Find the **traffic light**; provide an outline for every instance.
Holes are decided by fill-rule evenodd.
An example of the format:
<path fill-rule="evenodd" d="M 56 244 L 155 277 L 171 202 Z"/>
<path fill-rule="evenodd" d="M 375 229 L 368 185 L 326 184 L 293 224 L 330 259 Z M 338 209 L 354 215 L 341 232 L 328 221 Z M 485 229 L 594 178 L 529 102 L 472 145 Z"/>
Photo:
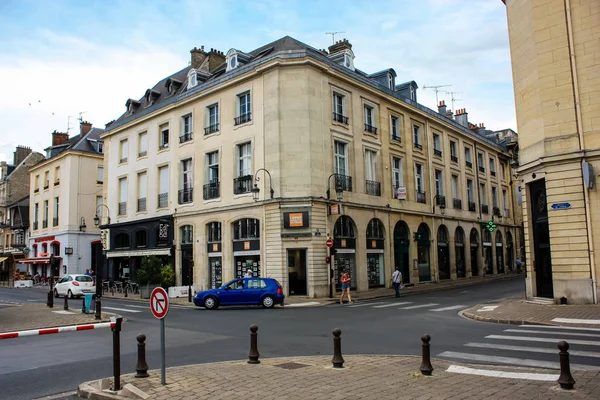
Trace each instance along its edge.
<path fill-rule="evenodd" d="M 326 257 L 325 259 L 325 263 L 328 264 L 330 264 L 331 260 L 330 257 Z"/>

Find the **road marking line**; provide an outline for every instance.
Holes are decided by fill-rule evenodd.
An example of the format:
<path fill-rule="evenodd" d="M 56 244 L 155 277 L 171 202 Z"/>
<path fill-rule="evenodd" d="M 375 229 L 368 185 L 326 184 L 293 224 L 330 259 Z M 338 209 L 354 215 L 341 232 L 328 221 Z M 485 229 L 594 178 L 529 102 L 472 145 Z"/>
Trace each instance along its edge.
<path fill-rule="evenodd" d="M 126 307 L 132 307 L 136 308 L 149 309 L 149 306 L 145 305 L 146 306 L 138 305 L 129 305 Z"/>
<path fill-rule="evenodd" d="M 469 374 L 483 376 L 503 378 L 518 379 L 541 381 L 555 381 L 559 378 L 559 374 L 550 374 L 528 373 L 522 373 L 503 371 L 476 369 L 461 366 L 451 365 L 447 370 L 447 372 L 464 374 Z"/>
<path fill-rule="evenodd" d="M 580 319 L 560 318 L 556 318 L 552 319 L 553 322 L 564 323 L 585 324 L 600 325 L 600 320 L 588 319 Z"/>
<path fill-rule="evenodd" d="M 286 304 L 285 307 L 298 307 L 313 306 L 321 304 L 322 303 L 316 302 L 302 302 L 304 303 L 300 303 Z"/>
<path fill-rule="evenodd" d="M 391 303 L 375 306 L 372 308 L 383 308 L 395 306 L 407 304 L 412 304 L 412 302 L 397 302 L 395 303 Z"/>
<path fill-rule="evenodd" d="M 76 391 L 72 391 L 70 392 L 66 392 L 54 395 L 46 396 L 39 398 L 33 400 L 55 400 L 62 399 L 68 396 L 73 396 L 77 394 L 77 392 Z"/>
<path fill-rule="evenodd" d="M 416 306 L 402 307 L 401 307 L 397 309 L 404 310 L 410 310 L 420 308 L 430 307 L 439 305 L 439 303 L 427 303 L 429 304 L 415 305 Z"/>
<path fill-rule="evenodd" d="M 521 333 L 525 333 L 546 334 L 553 334 L 567 336 L 578 336 L 587 337 L 600 338 L 600 334 L 581 333 L 569 332 L 547 331 L 536 330 L 520 329 L 507 329 L 503 332 Z"/>
<path fill-rule="evenodd" d="M 102 306 L 103 311 L 105 309 L 120 311 L 134 313 L 139 313 L 143 311 L 135 310 L 120 308 L 112 307 Z"/>
<path fill-rule="evenodd" d="M 437 312 L 453 310 L 468 307 L 465 305 L 455 305 L 457 306 L 452 306 L 428 310 L 431 311 Z"/>
<path fill-rule="evenodd" d="M 524 328 L 546 329 L 555 329 L 570 330 L 587 331 L 600 332 L 600 329 L 595 328 L 579 327 L 560 326 L 540 325 L 519 325 L 519 327 Z"/>
<path fill-rule="evenodd" d="M 473 361 L 480 361 L 521 366 L 539 367 L 553 369 L 560 369 L 560 365 L 559 362 L 553 362 L 530 359 L 525 359 L 499 356 L 495 356 L 447 351 L 437 355 L 437 357 L 455 358 Z M 600 367 L 596 366 L 577 364 L 570 364 L 572 370 L 576 370 L 595 371 L 600 370 Z"/>
<path fill-rule="evenodd" d="M 360 307 L 370 306 L 378 304 L 384 304 L 381 302 L 376 302 L 374 303 L 366 303 L 354 305 L 350 305 L 349 308 L 353 308 Z"/>
<path fill-rule="evenodd" d="M 489 339 L 511 340 L 524 341 L 529 341 L 538 342 L 553 343 L 555 344 L 562 340 L 558 338 L 542 338 L 519 336 L 493 335 L 489 335 L 484 338 Z M 573 340 L 569 340 L 569 344 L 577 344 L 595 346 L 600 346 L 600 341 Z"/>
<path fill-rule="evenodd" d="M 464 346 L 469 347 L 482 348 L 502 350 L 515 351 L 530 352 L 535 353 L 558 354 L 557 348 L 545 348 L 531 347 L 517 346 L 496 344 L 488 343 L 483 343 L 471 342 L 464 345 Z M 569 350 L 569 354 L 573 356 L 600 358 L 600 352 L 591 352 L 585 351 Z"/>

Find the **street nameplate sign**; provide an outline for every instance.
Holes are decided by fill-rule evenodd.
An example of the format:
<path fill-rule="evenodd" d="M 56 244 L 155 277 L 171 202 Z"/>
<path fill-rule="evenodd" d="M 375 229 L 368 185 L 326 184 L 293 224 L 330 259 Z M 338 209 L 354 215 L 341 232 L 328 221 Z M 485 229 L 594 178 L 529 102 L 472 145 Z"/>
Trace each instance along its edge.
<path fill-rule="evenodd" d="M 166 315 L 168 311 L 169 307 L 169 299 L 166 291 L 160 287 L 156 287 L 152 292 L 150 298 L 150 307 L 153 315 L 158 319 L 163 319 Z"/>
<path fill-rule="evenodd" d="M 571 204 L 567 202 L 563 202 L 565 203 L 555 203 L 551 205 L 551 208 L 554 210 L 560 210 L 567 209 L 571 208 Z"/>
<path fill-rule="evenodd" d="M 334 243 L 332 239 L 327 239 L 326 243 L 327 247 L 331 248 L 331 246 L 332 248 Z"/>

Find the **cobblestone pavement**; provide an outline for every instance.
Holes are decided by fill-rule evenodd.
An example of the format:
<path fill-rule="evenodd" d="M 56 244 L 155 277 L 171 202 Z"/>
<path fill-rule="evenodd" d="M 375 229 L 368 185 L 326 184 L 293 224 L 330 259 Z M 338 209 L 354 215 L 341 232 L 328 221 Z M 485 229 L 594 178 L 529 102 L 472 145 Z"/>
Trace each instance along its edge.
<path fill-rule="evenodd" d="M 76 306 L 81 307 L 81 301 L 76 301 L 70 304 L 76 308 L 69 309 L 72 314 L 66 314 L 56 313 L 56 311 L 64 312 L 63 304 L 57 305 L 53 308 L 49 308 L 45 305 L 39 304 L 8 304 L 0 308 L 0 333 L 55 327 L 86 324 L 104 322 L 108 322 L 111 316 L 115 316 L 115 314 L 109 313 L 102 313 L 102 321 L 95 320 L 95 315 L 81 313 L 81 308 L 77 309 Z"/>
<path fill-rule="evenodd" d="M 419 374 L 420 358 L 396 356 L 345 356 L 345 369 L 335 369 L 331 368 L 331 356 L 263 359 L 259 365 L 250 365 L 245 361 L 236 361 L 195 365 L 167 369 L 165 386 L 160 385 L 160 370 L 150 371 L 150 378 L 137 379 L 130 375 L 121 376 L 122 392 L 100 391 L 100 381 L 82 383 L 77 391 L 82 398 L 108 399 L 145 398 L 156 400 L 209 398 L 214 399 L 242 398 L 247 399 L 330 399 L 434 399 L 438 400 L 463 399 L 597 399 L 600 392 L 600 372 L 575 373 L 575 390 L 563 391 L 555 381 L 540 381 L 459 374 L 445 371 L 451 365 L 459 365 L 439 360 L 431 360 L 435 369 L 429 378 Z M 517 368 L 493 367 L 497 371 L 508 371 L 559 374 L 555 371 Z M 108 378 L 103 381 L 106 389 L 113 383 Z"/>
<path fill-rule="evenodd" d="M 556 325 L 554 326 L 565 325 L 576 327 L 591 327 L 594 325 L 571 323 L 566 324 L 552 321 L 555 318 L 583 319 L 600 320 L 600 305 L 554 305 L 536 304 L 525 300 L 511 298 L 513 299 L 506 299 L 500 302 L 492 303 L 480 304 L 465 310 L 461 313 L 465 317 L 480 321 L 521 325 L 522 324 Z"/>

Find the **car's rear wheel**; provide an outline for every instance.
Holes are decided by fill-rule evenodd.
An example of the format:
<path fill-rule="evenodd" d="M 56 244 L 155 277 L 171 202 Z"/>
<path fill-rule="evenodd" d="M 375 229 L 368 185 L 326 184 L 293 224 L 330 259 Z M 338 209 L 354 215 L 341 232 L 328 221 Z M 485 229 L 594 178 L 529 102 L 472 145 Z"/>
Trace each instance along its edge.
<path fill-rule="evenodd" d="M 68 296 L 70 299 L 74 299 L 75 297 L 70 289 L 69 291 L 68 289 Z"/>
<path fill-rule="evenodd" d="M 54 297 L 57 298 L 59 297 L 59 293 L 58 293 L 57 289 L 54 289 Z"/>
<path fill-rule="evenodd" d="M 213 296 L 208 296 L 204 301 L 204 308 L 212 310 L 218 308 L 219 304 L 218 305 L 218 300 Z"/>
<path fill-rule="evenodd" d="M 275 301 L 273 297 L 269 295 L 267 295 L 262 299 L 261 303 L 264 308 L 270 308 L 274 307 L 275 303 Z"/>

